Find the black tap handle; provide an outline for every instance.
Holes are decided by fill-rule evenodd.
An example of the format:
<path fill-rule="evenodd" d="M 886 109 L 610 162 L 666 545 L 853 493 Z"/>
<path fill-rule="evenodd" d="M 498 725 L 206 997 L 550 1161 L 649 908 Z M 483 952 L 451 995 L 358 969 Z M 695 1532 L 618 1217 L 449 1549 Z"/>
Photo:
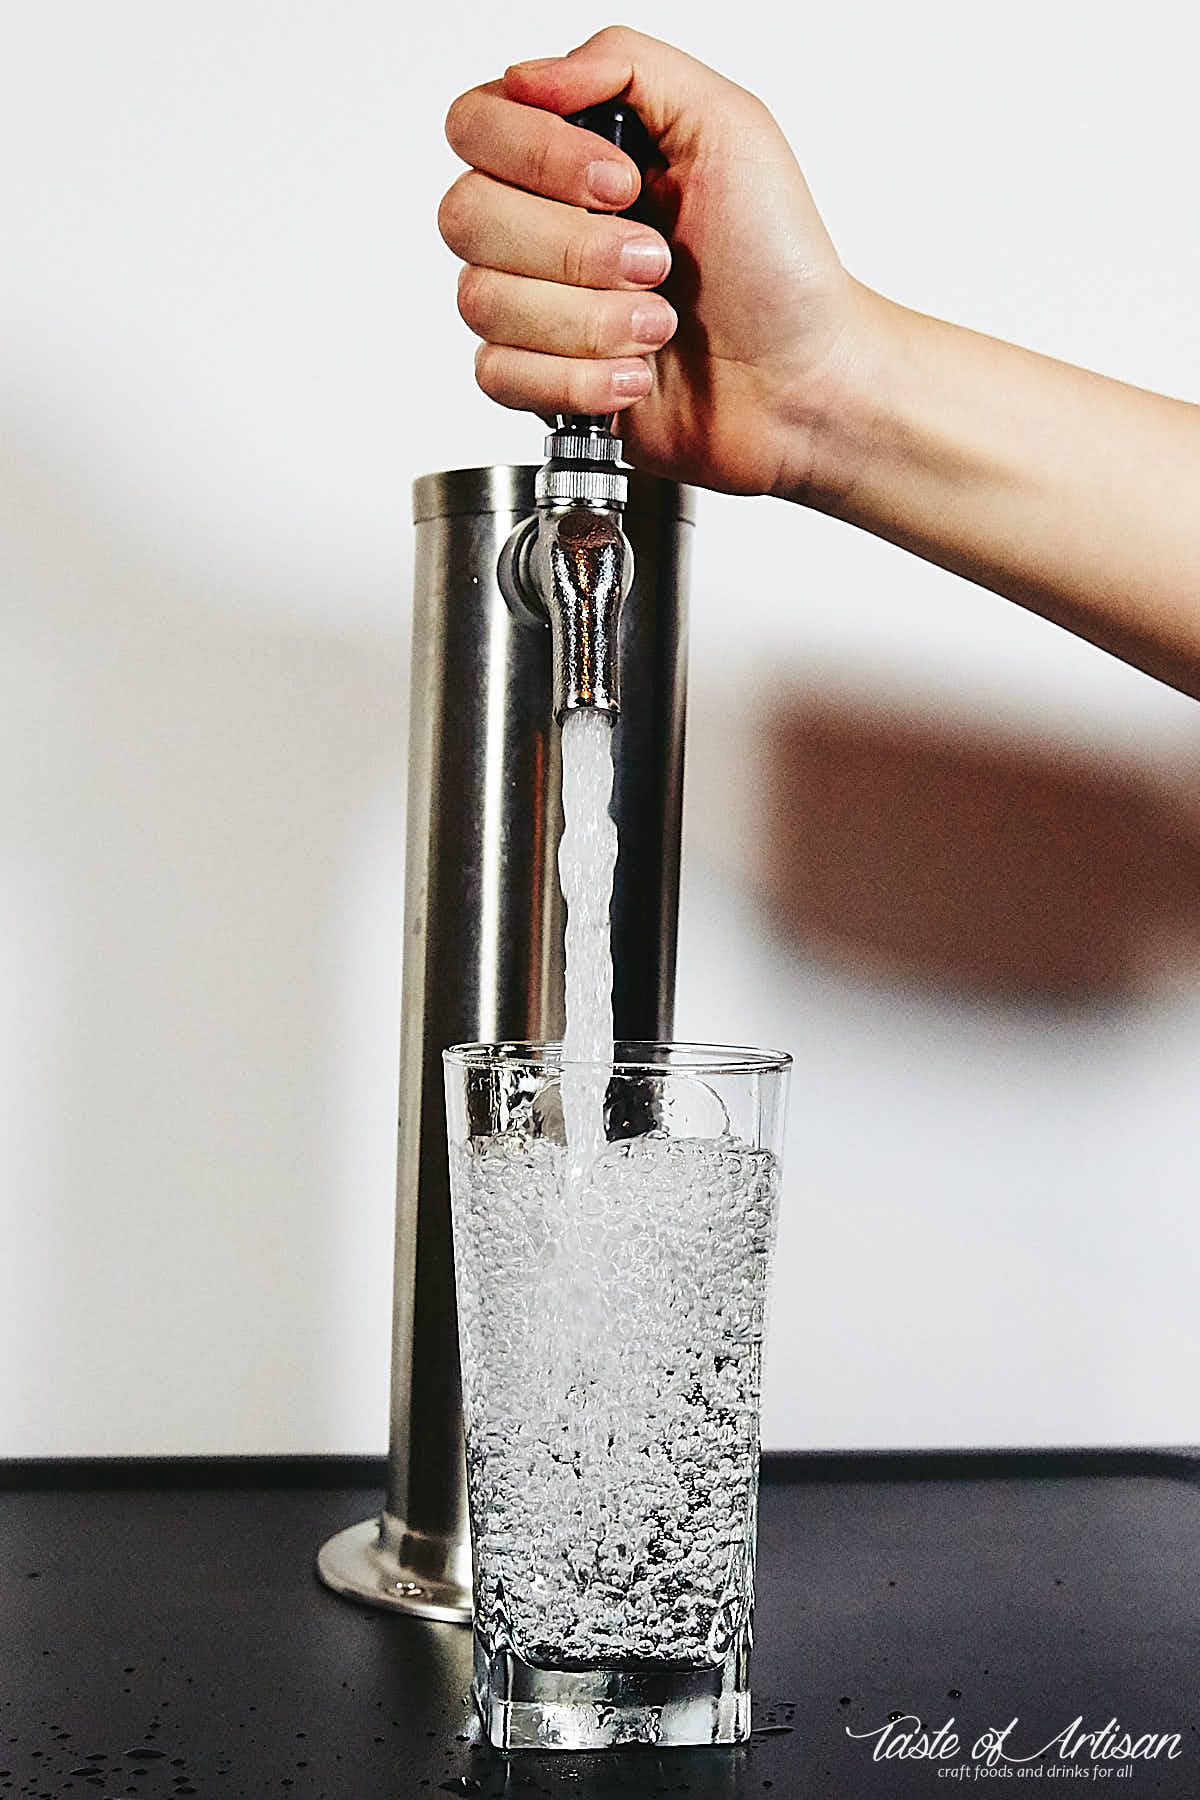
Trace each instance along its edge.
<path fill-rule="evenodd" d="M 616 98 L 598 104 L 568 117 L 566 122 L 594 133 L 622 151 L 633 160 L 643 178 L 658 156 L 657 147 L 636 111 L 624 100 Z M 594 435 L 613 432 L 616 415 L 558 415 L 560 429 Z M 633 205 L 618 216 L 640 219 L 643 196 L 640 192 Z"/>

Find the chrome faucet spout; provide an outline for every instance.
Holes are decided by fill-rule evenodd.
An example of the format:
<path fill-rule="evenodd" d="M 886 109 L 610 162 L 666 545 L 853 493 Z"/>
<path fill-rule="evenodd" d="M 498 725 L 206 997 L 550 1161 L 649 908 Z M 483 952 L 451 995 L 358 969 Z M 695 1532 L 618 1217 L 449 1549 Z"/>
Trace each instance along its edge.
<path fill-rule="evenodd" d="M 619 633 L 621 610 L 634 578 L 634 553 L 622 526 L 629 474 L 620 466 L 621 442 L 608 431 L 608 420 L 563 422 L 546 440 L 546 458 L 535 483 L 536 513 L 516 527 L 501 552 L 497 571 L 501 591 L 518 617 L 550 627 L 552 643 L 552 708 L 559 723 L 569 711 L 590 707 L 616 716 L 620 709 Z"/>
<path fill-rule="evenodd" d="M 620 680 L 618 642 L 621 607 L 633 577 L 633 555 L 622 528 L 621 512 L 578 503 L 539 511 L 537 535 L 531 547 L 531 571 L 549 618 L 552 647 L 552 701 L 555 717 L 561 722 L 567 713 L 584 707 L 614 715 L 620 710 Z"/>

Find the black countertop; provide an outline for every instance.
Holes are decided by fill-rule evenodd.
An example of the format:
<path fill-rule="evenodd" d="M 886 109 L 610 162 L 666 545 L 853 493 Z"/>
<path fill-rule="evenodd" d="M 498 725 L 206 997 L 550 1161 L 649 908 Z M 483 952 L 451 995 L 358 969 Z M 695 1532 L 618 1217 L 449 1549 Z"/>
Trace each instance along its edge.
<path fill-rule="evenodd" d="M 739 1749 L 498 1754 L 478 1741 L 468 1699 L 470 1632 L 355 1606 L 324 1590 L 314 1574 L 314 1552 L 326 1535 L 379 1509 L 383 1471 L 379 1462 L 347 1460 L 0 1463 L 0 1800 L 17 1795 L 261 1800 L 421 1800 L 445 1791 L 491 1797 L 640 1795 L 861 1798 L 1027 1791 L 1034 1780 L 1121 1794 L 1200 1798 L 1200 1460 L 1191 1452 L 1098 1452 L 771 1456 L 764 1460 L 753 1673 L 755 1735 Z M 890 1714 L 914 1715 L 930 1735 L 952 1719 L 958 1747 L 941 1759 L 875 1755 L 917 1729 Z M 971 1758 L 982 1734 L 1016 1720 L 1003 1749 L 1025 1765 Z M 1112 1755 L 1126 1733 L 1144 1752 L 1134 1761 Z"/>

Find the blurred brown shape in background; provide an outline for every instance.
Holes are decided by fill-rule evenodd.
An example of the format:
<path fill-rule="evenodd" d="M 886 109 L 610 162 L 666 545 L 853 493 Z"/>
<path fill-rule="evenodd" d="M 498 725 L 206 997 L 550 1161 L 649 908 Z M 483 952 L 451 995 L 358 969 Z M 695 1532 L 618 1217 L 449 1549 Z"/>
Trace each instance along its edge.
<path fill-rule="evenodd" d="M 806 694 L 773 703 L 764 722 L 766 803 L 759 863 L 773 920 L 795 941 L 846 962 L 971 991 L 1026 1000 L 1089 1001 L 1133 997 L 1193 970 L 1200 959 L 1200 809 L 1182 776 L 1175 792 L 1157 771 L 1120 760 Z"/>

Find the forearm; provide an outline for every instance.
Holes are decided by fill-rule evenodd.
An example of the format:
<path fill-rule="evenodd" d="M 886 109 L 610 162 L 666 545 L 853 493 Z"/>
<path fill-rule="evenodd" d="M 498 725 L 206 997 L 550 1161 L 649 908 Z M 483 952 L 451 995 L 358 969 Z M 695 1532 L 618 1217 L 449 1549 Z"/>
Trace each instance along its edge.
<path fill-rule="evenodd" d="M 1200 698 L 1200 408 L 1132 387 L 904 309 L 859 288 L 862 325 L 854 369 L 829 388 L 837 397 L 811 442 L 819 445 L 805 479 L 788 494 L 873 532 L 1036 611 L 1169 683 Z"/>

